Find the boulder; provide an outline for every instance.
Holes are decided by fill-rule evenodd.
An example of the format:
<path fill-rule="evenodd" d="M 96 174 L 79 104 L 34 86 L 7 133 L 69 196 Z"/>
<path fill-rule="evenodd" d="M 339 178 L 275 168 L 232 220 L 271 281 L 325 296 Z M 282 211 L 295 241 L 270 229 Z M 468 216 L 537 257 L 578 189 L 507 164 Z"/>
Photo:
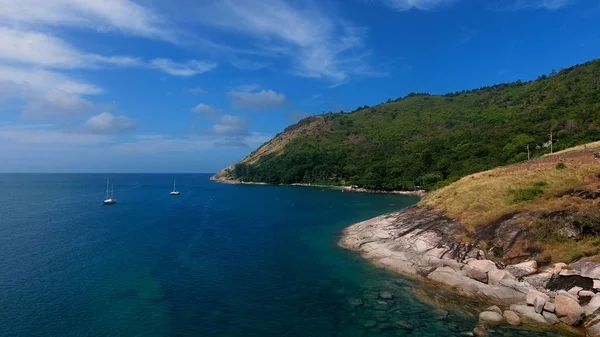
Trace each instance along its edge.
<path fill-rule="evenodd" d="M 526 305 L 512 304 L 509 309 L 521 315 L 523 321 L 527 321 L 540 324 L 547 324 L 546 319 L 542 315 L 535 312 L 534 308 Z"/>
<path fill-rule="evenodd" d="M 515 326 L 517 326 L 521 325 L 521 320 L 519 316 L 513 311 L 509 310 L 505 311 L 504 312 L 504 317 L 508 324 Z"/>
<path fill-rule="evenodd" d="M 517 281 L 516 277 L 509 272 L 505 270 L 498 269 L 494 269 L 494 270 L 489 271 L 487 275 L 488 277 L 488 284 L 493 285 L 499 284 L 501 280 L 510 280 Z"/>
<path fill-rule="evenodd" d="M 546 301 L 543 297 L 542 297 L 539 296 L 535 298 L 533 305 L 534 309 L 536 312 L 541 314 L 545 305 Z"/>
<path fill-rule="evenodd" d="M 563 295 L 558 294 L 555 299 L 555 312 L 562 322 L 566 323 L 565 324 L 573 326 L 579 324 L 584 315 L 584 311 L 576 300 L 570 297 Z"/>
<path fill-rule="evenodd" d="M 454 269 L 448 266 L 443 266 L 435 269 L 437 271 L 451 273 L 455 273 L 458 272 Z"/>
<path fill-rule="evenodd" d="M 484 311 L 479 314 L 479 321 L 484 324 L 487 325 L 499 325 L 503 323 L 504 322 L 504 318 L 502 314 L 492 311 Z"/>
<path fill-rule="evenodd" d="M 516 277 L 519 278 L 530 275 L 536 272 L 537 270 L 537 265 L 536 261 L 528 261 L 521 263 L 507 266 L 506 269 L 508 271 Z"/>
<path fill-rule="evenodd" d="M 590 301 L 588 304 L 583 307 L 585 315 L 592 315 L 596 310 L 600 308 L 600 295 L 595 295 Z"/>
<path fill-rule="evenodd" d="M 557 263 L 553 265 L 553 273 L 554 275 L 558 275 L 561 271 L 563 269 L 567 267 L 567 264 L 563 263 Z"/>
<path fill-rule="evenodd" d="M 464 269 L 462 270 L 466 272 L 466 276 L 472 279 L 485 283 L 487 283 L 488 279 L 488 276 L 486 271 L 468 265 L 463 268 Z"/>
<path fill-rule="evenodd" d="M 555 304 L 551 302 L 547 301 L 544 306 L 543 310 L 548 312 L 553 313 L 555 312 Z"/>
<path fill-rule="evenodd" d="M 595 316 L 585 322 L 584 326 L 586 333 L 587 336 L 592 337 L 600 337 L 600 315 L 595 315 Z"/>
<path fill-rule="evenodd" d="M 576 296 L 578 296 L 579 293 L 582 289 L 583 291 L 583 288 L 576 286 L 574 287 L 573 287 L 569 290 L 568 291 L 569 294 Z"/>
<path fill-rule="evenodd" d="M 595 296 L 595 293 L 592 291 L 584 290 L 582 290 L 578 292 L 579 297 L 591 297 Z"/>
<path fill-rule="evenodd" d="M 491 306 L 486 309 L 486 311 L 490 311 L 500 313 L 498 314 L 502 314 L 502 311 L 498 306 L 494 305 L 495 306 Z"/>
<path fill-rule="evenodd" d="M 560 321 L 558 317 L 553 313 L 547 312 L 545 312 L 541 313 L 548 323 L 553 325 L 559 323 Z"/>
<path fill-rule="evenodd" d="M 594 279 L 593 282 L 593 288 L 597 290 L 600 290 L 600 280 L 596 279 Z"/>
<path fill-rule="evenodd" d="M 470 260 L 467 265 L 473 268 L 478 269 L 484 272 L 488 272 L 497 268 L 494 262 L 490 260 Z"/>
<path fill-rule="evenodd" d="M 442 259 L 442 266 L 444 266 L 452 268 L 454 271 L 459 272 L 461 271 L 464 266 L 464 264 L 451 259 Z"/>
<path fill-rule="evenodd" d="M 578 297 L 577 295 L 573 295 L 570 293 L 564 290 L 558 290 L 557 293 L 557 295 L 560 295 L 569 297 L 577 301 L 578 301 Z"/>

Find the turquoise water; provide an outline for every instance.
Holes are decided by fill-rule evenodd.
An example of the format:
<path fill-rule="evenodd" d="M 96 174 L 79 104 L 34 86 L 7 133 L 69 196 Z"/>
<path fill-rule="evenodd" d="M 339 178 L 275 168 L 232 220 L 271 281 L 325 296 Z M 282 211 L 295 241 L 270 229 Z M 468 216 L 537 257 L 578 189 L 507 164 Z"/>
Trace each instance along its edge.
<path fill-rule="evenodd" d="M 102 206 L 106 175 L 0 175 L 0 336 L 458 336 L 474 327 L 474 318 L 453 312 L 444 312 L 420 301 L 415 295 L 416 284 L 373 267 L 354 254 L 336 246 L 340 233 L 346 225 L 407 206 L 418 201 L 412 197 L 347 193 L 316 188 L 224 185 L 211 182 L 208 175 L 178 175 L 180 197 L 169 196 L 173 175 L 109 175 L 115 186 L 116 206 Z M 526 332 L 501 328 L 494 334 L 522 336 Z M 392 292 L 393 300 L 378 298 L 381 291 Z"/>

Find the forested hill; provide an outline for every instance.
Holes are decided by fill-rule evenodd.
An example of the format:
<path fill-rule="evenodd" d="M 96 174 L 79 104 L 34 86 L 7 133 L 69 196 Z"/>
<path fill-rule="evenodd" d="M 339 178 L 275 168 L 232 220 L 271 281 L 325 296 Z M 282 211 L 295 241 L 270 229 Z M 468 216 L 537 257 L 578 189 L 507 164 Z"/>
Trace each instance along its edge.
<path fill-rule="evenodd" d="M 217 177 L 276 184 L 307 183 L 355 185 L 375 189 L 413 189 L 415 185 L 429 189 L 441 186 L 472 173 L 511 163 L 527 160 L 527 145 L 533 158 L 550 151 L 549 142 L 551 131 L 554 139 L 553 147 L 555 151 L 600 139 L 600 59 L 587 63 L 542 76 L 531 82 L 516 82 L 443 95 L 413 94 L 372 107 L 364 106 L 350 113 L 330 113 L 306 118 L 291 126 L 255 151 L 241 162 L 218 173 Z"/>

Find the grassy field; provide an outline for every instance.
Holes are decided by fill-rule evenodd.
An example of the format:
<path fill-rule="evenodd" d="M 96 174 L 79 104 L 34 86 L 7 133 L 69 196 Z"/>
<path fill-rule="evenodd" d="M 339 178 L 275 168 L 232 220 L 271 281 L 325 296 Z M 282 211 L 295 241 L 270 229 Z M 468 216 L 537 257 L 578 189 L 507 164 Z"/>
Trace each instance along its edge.
<path fill-rule="evenodd" d="M 534 215 L 528 226 L 540 232 L 539 239 L 535 244 L 542 252 L 541 256 L 545 259 L 567 262 L 586 256 L 593 256 L 600 253 L 600 235 L 590 235 L 574 240 L 551 234 L 561 227 L 560 223 L 549 223 L 536 218 L 537 215 L 549 214 L 561 211 L 570 211 L 584 214 L 596 224 L 595 219 L 600 219 L 600 199 L 587 199 L 570 192 L 575 191 L 587 191 L 594 192 L 600 190 L 600 161 L 595 160 L 591 143 L 586 152 L 581 149 L 573 149 L 535 160 L 483 172 L 468 176 L 446 187 L 428 194 L 420 203 L 446 213 L 449 217 L 460 220 L 471 233 L 475 232 L 479 226 L 487 225 L 505 215 L 526 212 Z"/>

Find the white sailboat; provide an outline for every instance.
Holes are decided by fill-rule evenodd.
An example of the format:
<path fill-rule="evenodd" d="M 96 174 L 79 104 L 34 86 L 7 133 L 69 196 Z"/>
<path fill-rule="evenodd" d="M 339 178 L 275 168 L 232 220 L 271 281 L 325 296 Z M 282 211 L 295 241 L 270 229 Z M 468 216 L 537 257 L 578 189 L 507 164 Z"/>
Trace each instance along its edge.
<path fill-rule="evenodd" d="M 180 192 L 176 190 L 176 178 L 174 178 L 173 189 L 170 193 L 170 195 L 176 196 L 180 195 Z"/>
<path fill-rule="evenodd" d="M 109 190 L 109 179 L 107 178 L 106 197 L 106 198 L 103 202 L 104 205 L 109 205 L 116 204 L 116 199 L 114 199 L 114 183 L 112 186 L 111 190 Z"/>

